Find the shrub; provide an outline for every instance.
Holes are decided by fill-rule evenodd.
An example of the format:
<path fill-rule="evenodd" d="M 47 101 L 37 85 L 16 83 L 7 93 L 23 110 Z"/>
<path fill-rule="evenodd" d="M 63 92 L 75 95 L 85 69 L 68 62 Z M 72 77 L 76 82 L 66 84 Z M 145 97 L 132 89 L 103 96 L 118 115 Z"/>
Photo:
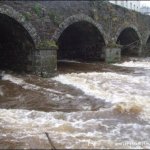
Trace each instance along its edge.
<path fill-rule="evenodd" d="M 49 11 L 48 14 L 49 18 L 53 21 L 54 24 L 59 25 L 60 24 L 62 19 L 59 14 L 56 13 L 52 11 Z"/>
<path fill-rule="evenodd" d="M 32 9 L 39 17 L 41 15 L 42 9 L 41 7 L 37 2 Z"/>

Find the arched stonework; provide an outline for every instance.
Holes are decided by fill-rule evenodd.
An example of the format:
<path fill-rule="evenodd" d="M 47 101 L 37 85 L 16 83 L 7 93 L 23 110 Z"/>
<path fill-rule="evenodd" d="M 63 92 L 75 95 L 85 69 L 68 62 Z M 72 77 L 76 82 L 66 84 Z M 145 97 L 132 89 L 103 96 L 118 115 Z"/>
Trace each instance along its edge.
<path fill-rule="evenodd" d="M 37 33 L 36 30 L 32 25 L 32 24 L 26 21 L 24 16 L 22 15 L 11 7 L 7 5 L 3 5 L 1 6 L 0 7 L 0 13 L 8 16 L 14 19 L 19 23 L 27 30 L 33 41 L 36 48 L 36 46 L 40 42 L 40 38 Z"/>
<path fill-rule="evenodd" d="M 144 40 L 143 44 L 146 45 L 148 40 L 150 36 L 150 31 L 148 31 L 144 34 L 146 35 Z"/>
<path fill-rule="evenodd" d="M 60 36 L 67 27 L 76 22 L 82 21 L 86 21 L 90 23 L 96 27 L 99 31 L 103 37 L 105 43 L 107 46 L 108 41 L 105 33 L 104 30 L 103 30 L 101 25 L 97 23 L 91 18 L 89 16 L 82 14 L 78 14 L 80 15 L 75 15 L 71 16 L 66 19 L 65 20 L 64 22 L 59 25 L 59 27 L 55 32 L 52 38 L 52 39 L 56 41 L 58 40 Z"/>
<path fill-rule="evenodd" d="M 120 36 L 121 32 L 127 28 L 131 28 L 136 32 L 138 36 L 140 41 L 140 45 L 142 45 L 143 41 L 142 43 L 142 39 L 141 35 L 136 26 L 132 25 L 125 25 L 123 26 L 118 29 L 118 30 L 114 39 L 114 42 L 117 42 L 118 37 Z"/>

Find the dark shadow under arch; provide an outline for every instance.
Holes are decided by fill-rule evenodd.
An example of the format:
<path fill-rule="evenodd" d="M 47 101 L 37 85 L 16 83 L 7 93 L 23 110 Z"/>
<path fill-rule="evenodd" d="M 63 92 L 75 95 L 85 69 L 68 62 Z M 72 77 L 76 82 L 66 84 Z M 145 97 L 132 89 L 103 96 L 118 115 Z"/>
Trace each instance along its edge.
<path fill-rule="evenodd" d="M 30 72 L 32 69 L 32 55 L 33 51 L 35 48 L 34 42 L 31 37 L 27 30 L 18 22 L 14 19 L 10 17 L 7 15 L 0 13 L 0 69 L 5 70 L 11 70 L 19 72 L 25 71 L 26 72 Z"/>
<path fill-rule="evenodd" d="M 104 60 L 104 54 L 103 49 L 105 46 L 105 42 L 103 37 L 99 30 L 98 30 L 96 26 L 95 26 L 91 23 L 87 21 L 82 21 L 82 20 L 73 23 L 66 28 L 62 33 L 58 39 L 57 43 L 59 48 L 58 51 L 58 59 L 81 60 L 79 61 L 97 61 Z"/>
<path fill-rule="evenodd" d="M 139 54 L 139 48 L 141 44 L 140 40 L 140 36 L 139 38 L 138 34 L 134 28 L 128 27 L 123 30 L 121 32 L 117 40 L 117 44 L 123 45 L 122 46 L 122 50 L 121 52 L 122 56 L 138 56 Z"/>

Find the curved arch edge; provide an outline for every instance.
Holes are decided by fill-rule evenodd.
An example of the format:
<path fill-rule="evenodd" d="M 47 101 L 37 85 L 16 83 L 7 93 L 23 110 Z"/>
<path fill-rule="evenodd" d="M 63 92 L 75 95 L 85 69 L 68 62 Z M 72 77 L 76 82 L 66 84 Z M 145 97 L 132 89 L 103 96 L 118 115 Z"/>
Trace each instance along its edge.
<path fill-rule="evenodd" d="M 118 29 L 118 30 L 114 39 L 115 44 L 116 43 L 118 38 L 122 32 L 123 31 L 128 28 L 132 28 L 137 34 L 140 41 L 141 46 L 143 44 L 142 37 L 138 29 L 135 25 L 125 25 L 121 27 Z"/>
<path fill-rule="evenodd" d="M 60 36 L 67 27 L 76 22 L 82 21 L 86 21 L 90 23 L 96 27 L 102 35 L 105 43 L 107 46 L 108 42 L 107 37 L 101 25 L 96 22 L 90 17 L 86 15 L 82 14 L 77 14 L 79 15 L 75 15 L 71 16 L 64 20 L 65 21 L 61 23 L 54 33 L 52 37 L 52 40 L 56 41 L 58 40 Z"/>
<path fill-rule="evenodd" d="M 38 35 L 36 30 L 31 23 L 27 22 L 24 17 L 20 12 L 18 12 L 13 8 L 7 5 L 1 5 L 0 8 L 0 13 L 8 16 L 14 19 L 24 27 L 31 37 L 34 43 L 35 47 L 37 46 L 40 41 L 40 37 Z"/>

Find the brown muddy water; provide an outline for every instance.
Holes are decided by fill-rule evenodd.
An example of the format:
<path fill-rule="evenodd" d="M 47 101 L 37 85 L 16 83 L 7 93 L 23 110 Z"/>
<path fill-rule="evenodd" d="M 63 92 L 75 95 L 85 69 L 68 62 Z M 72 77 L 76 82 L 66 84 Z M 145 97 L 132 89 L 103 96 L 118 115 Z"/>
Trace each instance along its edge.
<path fill-rule="evenodd" d="M 59 61 L 59 71 L 56 77 L 45 79 L 32 75 L 27 74 L 21 75 L 10 72 L 6 72 L 0 82 L 0 149 L 50 149 L 52 148 L 45 133 L 46 131 L 48 133 L 51 140 L 56 149 L 80 149 L 129 148 L 150 148 L 150 67 L 150 58 L 131 58 L 122 63 L 109 65 L 100 62 L 98 63 L 88 63 L 69 61 Z"/>

